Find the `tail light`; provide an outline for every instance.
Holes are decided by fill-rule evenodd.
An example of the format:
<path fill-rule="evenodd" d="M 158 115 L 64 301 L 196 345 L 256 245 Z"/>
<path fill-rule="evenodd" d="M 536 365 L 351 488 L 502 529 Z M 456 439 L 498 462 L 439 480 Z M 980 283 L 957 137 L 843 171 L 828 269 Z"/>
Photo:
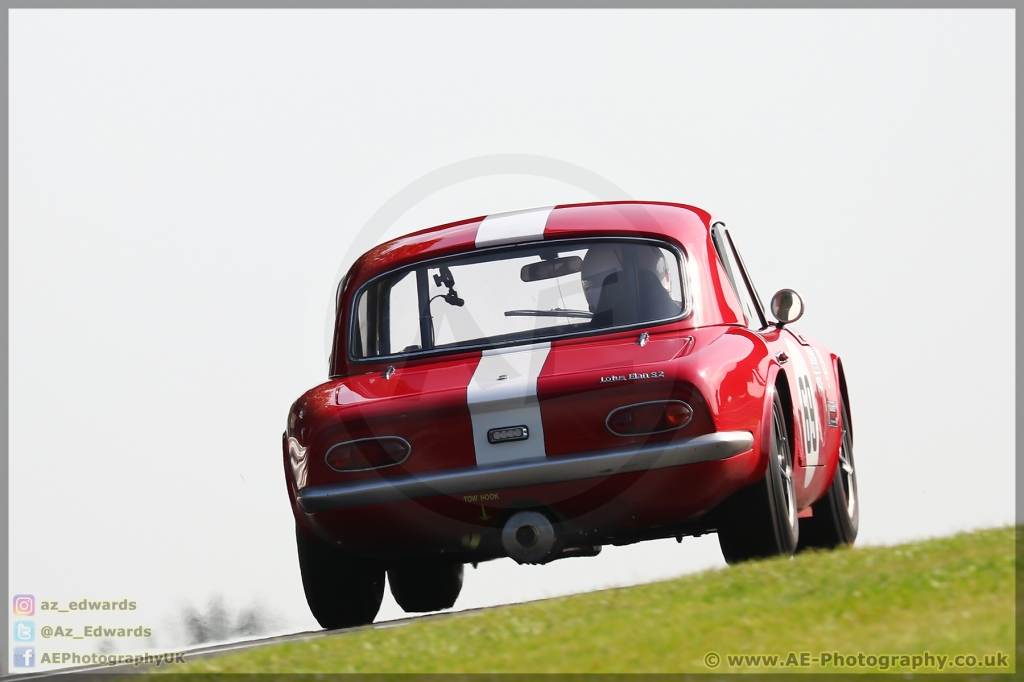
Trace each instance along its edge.
<path fill-rule="evenodd" d="M 676 400 L 646 402 L 620 407 L 610 412 L 606 420 L 606 426 L 612 433 L 622 436 L 645 435 L 670 431 L 687 426 L 693 415 L 693 411 L 687 403 Z"/>
<path fill-rule="evenodd" d="M 340 472 L 348 472 L 379 468 L 400 464 L 410 455 L 411 447 L 408 442 L 396 435 L 377 438 L 366 438 L 340 443 L 333 446 L 326 452 L 326 462 L 331 469 Z"/>

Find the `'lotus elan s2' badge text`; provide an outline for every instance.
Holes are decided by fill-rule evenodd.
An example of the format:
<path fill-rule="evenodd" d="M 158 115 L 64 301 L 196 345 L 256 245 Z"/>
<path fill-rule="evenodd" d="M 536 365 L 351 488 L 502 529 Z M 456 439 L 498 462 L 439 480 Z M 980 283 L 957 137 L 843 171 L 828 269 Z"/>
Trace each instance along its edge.
<path fill-rule="evenodd" d="M 632 373 L 628 375 L 618 375 L 604 376 L 600 377 L 600 383 L 606 383 L 645 379 L 664 378 L 665 374 L 663 371 L 654 371 L 656 372 L 644 373 Z"/>

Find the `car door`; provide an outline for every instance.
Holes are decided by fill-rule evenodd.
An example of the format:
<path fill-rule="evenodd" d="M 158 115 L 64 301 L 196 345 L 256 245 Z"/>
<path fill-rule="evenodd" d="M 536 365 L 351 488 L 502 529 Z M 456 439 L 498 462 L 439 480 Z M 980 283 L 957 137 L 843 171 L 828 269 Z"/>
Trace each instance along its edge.
<path fill-rule="evenodd" d="M 824 477 L 828 454 L 838 447 L 838 433 L 834 421 L 838 389 L 819 349 L 809 340 L 788 326 L 781 328 L 768 322 L 763 304 L 731 235 L 721 222 L 712 227 L 713 242 L 743 309 L 748 329 L 759 336 L 782 367 L 788 383 L 793 416 L 791 445 L 793 452 L 794 478 L 798 507 L 803 508 L 819 497 L 829 482 Z"/>

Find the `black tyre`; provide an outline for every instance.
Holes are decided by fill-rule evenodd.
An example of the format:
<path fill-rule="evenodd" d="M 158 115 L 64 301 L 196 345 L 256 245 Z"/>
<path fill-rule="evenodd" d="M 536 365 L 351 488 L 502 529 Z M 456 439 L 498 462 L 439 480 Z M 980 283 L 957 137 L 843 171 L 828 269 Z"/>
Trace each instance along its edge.
<path fill-rule="evenodd" d="M 352 627 L 372 623 L 378 612 L 383 598 L 385 579 L 384 568 L 374 562 L 351 555 L 330 544 L 307 538 L 297 529 L 298 555 L 304 590 L 310 611 L 323 628 L 330 629 Z"/>
<path fill-rule="evenodd" d="M 726 563 L 734 564 L 751 559 L 793 554 L 797 547 L 800 530 L 797 514 L 789 433 L 780 396 L 776 393 L 773 400 L 771 437 L 769 462 L 763 479 L 757 483 L 740 490 L 720 505 L 716 511 L 719 541 Z"/>
<path fill-rule="evenodd" d="M 460 563 L 426 562 L 407 563 L 388 568 L 388 578 L 392 594 L 401 608 L 408 613 L 436 611 L 452 607 L 460 594 L 463 582 L 464 566 Z"/>
<path fill-rule="evenodd" d="M 842 432 L 838 465 L 827 494 L 812 506 L 813 515 L 800 520 L 800 550 L 814 548 L 829 549 L 844 545 L 852 545 L 857 537 L 859 522 L 859 501 L 853 453 L 853 437 L 848 408 L 844 400 L 840 399 Z"/>

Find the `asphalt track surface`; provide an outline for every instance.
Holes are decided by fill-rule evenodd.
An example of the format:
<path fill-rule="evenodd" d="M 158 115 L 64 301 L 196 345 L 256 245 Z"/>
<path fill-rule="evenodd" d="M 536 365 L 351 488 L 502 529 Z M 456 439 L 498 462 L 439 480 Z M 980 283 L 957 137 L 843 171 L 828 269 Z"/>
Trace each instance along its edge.
<path fill-rule="evenodd" d="M 271 637 L 199 647 L 181 649 L 187 662 L 231 652 L 261 647 L 284 642 L 295 642 L 342 636 L 354 632 L 368 630 L 381 630 L 405 626 L 413 622 L 445 618 L 452 618 L 501 607 L 497 605 L 451 612 L 438 612 L 385 621 L 365 626 L 334 630 L 316 630 Z M 5 680 L 35 680 L 59 678 L 63 682 L 69 682 L 77 678 L 85 678 L 95 682 L 101 679 L 119 677 L 129 674 L 149 673 L 155 671 L 157 667 L 144 665 L 136 666 L 130 663 L 111 666 L 102 664 L 83 666 L 77 666 L 27 673 L 8 673 L 1 676 Z M 172 674 L 174 666 L 167 666 Z"/>

